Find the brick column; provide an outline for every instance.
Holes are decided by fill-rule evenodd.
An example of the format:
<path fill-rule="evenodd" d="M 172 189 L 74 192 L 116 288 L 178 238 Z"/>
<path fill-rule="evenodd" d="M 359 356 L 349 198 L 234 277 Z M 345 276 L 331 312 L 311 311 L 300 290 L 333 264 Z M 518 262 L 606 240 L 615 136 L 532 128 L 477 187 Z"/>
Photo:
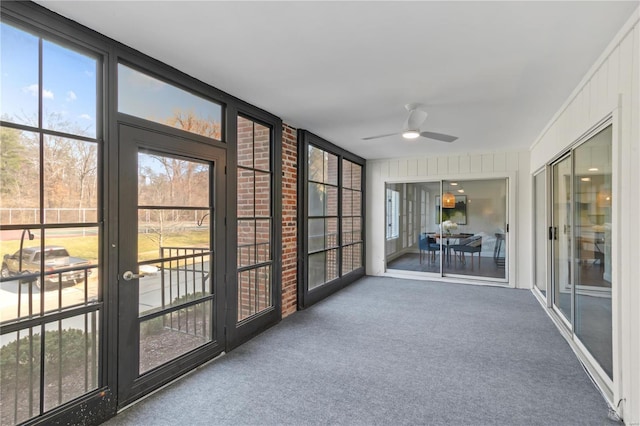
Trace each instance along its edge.
<path fill-rule="evenodd" d="M 297 130 L 283 123 L 282 142 L 282 266 L 282 314 L 283 318 L 295 312 L 297 304 L 297 185 L 297 169 L 298 165 L 297 154 Z"/>

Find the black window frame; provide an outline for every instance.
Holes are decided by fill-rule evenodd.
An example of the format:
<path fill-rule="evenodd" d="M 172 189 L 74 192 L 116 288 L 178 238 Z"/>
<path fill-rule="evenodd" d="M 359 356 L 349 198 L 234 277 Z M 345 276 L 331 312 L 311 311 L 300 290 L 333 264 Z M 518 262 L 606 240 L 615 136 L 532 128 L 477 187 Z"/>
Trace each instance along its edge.
<path fill-rule="evenodd" d="M 298 219 L 298 256 L 299 260 L 298 269 L 297 295 L 298 309 L 304 309 L 320 301 L 364 276 L 366 267 L 366 217 L 365 213 L 366 195 L 366 160 L 304 129 L 298 129 Z M 308 154 L 310 145 L 334 155 L 338 157 L 338 179 L 337 183 L 338 193 L 337 219 L 338 223 L 338 256 L 337 261 L 338 277 L 310 290 L 308 285 L 309 261 L 308 245 L 309 219 L 308 195 L 309 175 Z M 361 206 L 361 227 L 362 237 L 361 266 L 343 275 L 342 270 L 342 249 L 345 245 L 342 240 L 343 198 L 343 159 L 359 165 L 361 169 Z"/>

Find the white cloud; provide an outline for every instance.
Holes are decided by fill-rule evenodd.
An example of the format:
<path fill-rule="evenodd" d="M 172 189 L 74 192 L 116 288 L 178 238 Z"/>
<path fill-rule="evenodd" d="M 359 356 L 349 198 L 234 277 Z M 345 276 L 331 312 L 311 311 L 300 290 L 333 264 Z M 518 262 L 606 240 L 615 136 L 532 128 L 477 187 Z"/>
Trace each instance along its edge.
<path fill-rule="evenodd" d="M 23 88 L 23 92 L 31 94 L 33 96 L 37 96 L 38 92 L 38 84 L 33 84 Z"/>
<path fill-rule="evenodd" d="M 28 93 L 35 97 L 38 95 L 38 84 L 35 84 L 35 83 L 30 85 L 23 88 L 23 92 Z M 51 90 L 43 89 L 42 94 L 44 99 L 54 99 L 54 94 Z"/>
<path fill-rule="evenodd" d="M 92 120 L 92 117 L 88 114 L 82 114 L 78 117 L 86 120 Z"/>
<path fill-rule="evenodd" d="M 77 99 L 77 95 L 72 91 L 68 91 L 67 94 L 66 100 L 69 101 L 75 101 Z"/>

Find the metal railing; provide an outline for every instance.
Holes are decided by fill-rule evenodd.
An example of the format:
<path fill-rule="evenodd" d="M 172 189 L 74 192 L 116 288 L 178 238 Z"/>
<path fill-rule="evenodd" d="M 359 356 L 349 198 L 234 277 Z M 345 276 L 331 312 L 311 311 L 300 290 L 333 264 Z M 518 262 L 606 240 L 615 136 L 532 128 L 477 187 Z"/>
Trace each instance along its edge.
<path fill-rule="evenodd" d="M 0 424 L 16 424 L 30 419 L 98 387 L 99 383 L 98 362 L 98 345 L 100 329 L 98 319 L 101 306 L 97 295 L 89 292 L 89 278 L 93 270 L 97 270 L 97 265 L 85 265 L 80 267 L 60 269 L 54 272 L 24 274 L 0 279 L 0 283 L 15 282 L 16 314 L 1 322 L 1 337 L 0 358 L 2 362 L 0 385 L 1 410 Z M 84 283 L 82 297 L 70 304 L 63 301 L 64 274 L 70 271 L 82 271 Z"/>

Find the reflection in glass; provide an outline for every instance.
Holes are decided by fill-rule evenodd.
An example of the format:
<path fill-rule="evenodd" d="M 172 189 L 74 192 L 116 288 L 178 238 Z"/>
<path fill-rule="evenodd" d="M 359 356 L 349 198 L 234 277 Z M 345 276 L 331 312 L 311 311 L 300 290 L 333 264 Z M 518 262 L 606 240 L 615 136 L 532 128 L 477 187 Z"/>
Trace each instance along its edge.
<path fill-rule="evenodd" d="M 0 26 L 0 38 L 2 42 L 0 52 L 0 61 L 2 68 L 0 75 L 0 103 L 2 107 L 3 120 L 19 124 L 37 126 L 38 120 L 38 68 L 39 58 L 38 37 L 2 22 Z"/>
<path fill-rule="evenodd" d="M 575 319 L 574 330 L 580 340 L 599 363 L 609 377 L 613 379 L 612 366 L 612 345 L 611 262 L 612 184 L 611 163 L 612 143 L 612 127 L 608 127 L 574 150 L 574 214 L 575 274 Z"/>
<path fill-rule="evenodd" d="M 45 113 L 43 120 L 43 127 L 47 129 L 94 138 L 96 137 L 97 109 L 97 60 L 46 40 L 43 43 L 43 106 Z M 64 79 L 59 78 L 64 75 Z"/>
<path fill-rule="evenodd" d="M 554 277 L 553 294 L 553 303 L 567 320 L 571 321 L 572 314 L 571 291 L 571 264 L 570 225 L 571 175 L 571 158 L 568 157 L 553 165 L 552 226 L 553 238 L 552 242 L 553 254 L 553 273 Z"/>
<path fill-rule="evenodd" d="M 221 107 L 217 104 L 124 65 L 118 64 L 118 111 L 124 113 L 218 140 L 221 140 Z"/>
<path fill-rule="evenodd" d="M 151 319 L 140 321 L 139 370 L 140 375 L 176 358 L 211 341 L 211 318 L 212 306 L 210 301 L 192 305 Z"/>

